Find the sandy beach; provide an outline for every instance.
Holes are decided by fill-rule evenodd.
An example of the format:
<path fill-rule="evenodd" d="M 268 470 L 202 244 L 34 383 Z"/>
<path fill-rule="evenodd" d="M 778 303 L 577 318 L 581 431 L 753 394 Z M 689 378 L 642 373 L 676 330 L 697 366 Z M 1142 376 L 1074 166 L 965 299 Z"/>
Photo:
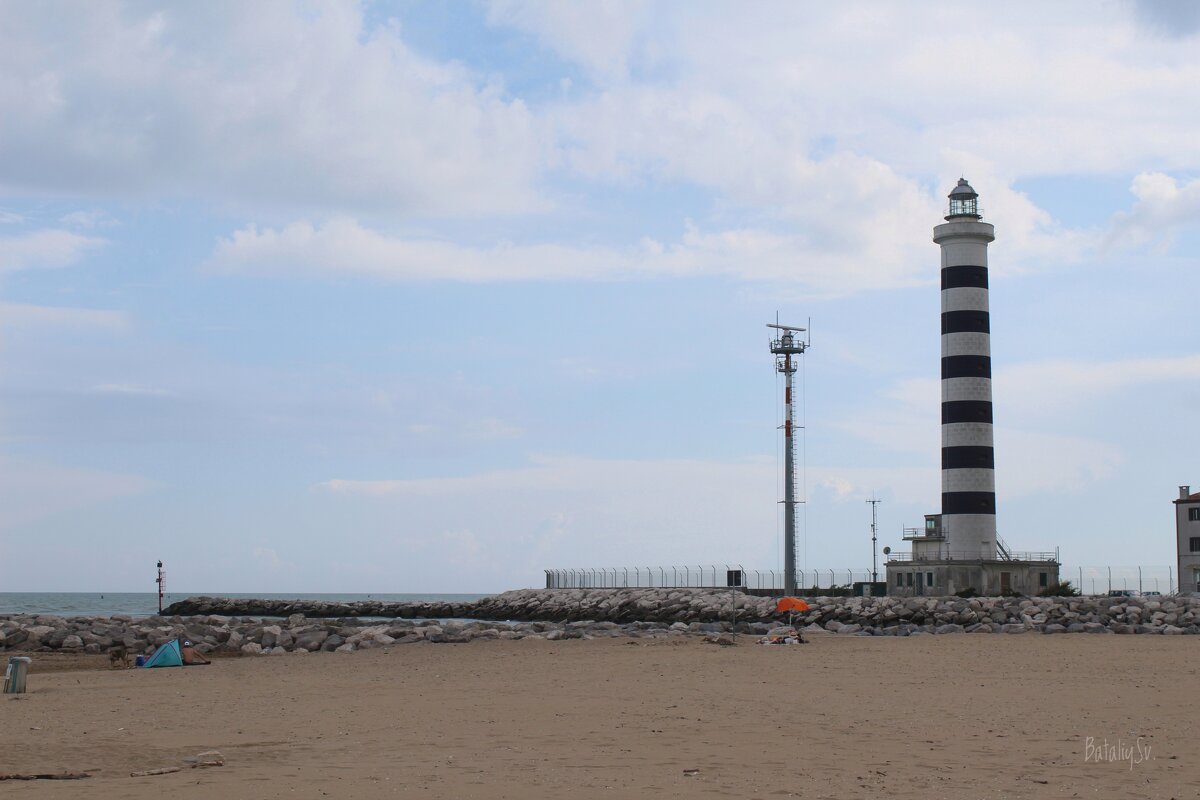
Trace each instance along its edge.
<path fill-rule="evenodd" d="M 406 645 L 359 653 L 217 659 L 212 666 L 180 669 L 109 671 L 96 657 L 46 656 L 35 663 L 28 695 L 1 699 L 0 772 L 92 772 L 80 781 L 3 782 L 5 797 L 218 798 L 424 797 L 443 798 L 679 797 L 940 798 L 1198 797 L 1200 778 L 1192 698 L 1200 680 L 1200 642 L 1193 637 L 1027 636 L 819 637 L 805 646 L 764 648 L 741 636 L 737 647 L 719 647 L 689 636 L 678 640 L 512 641 Z M 211 748 L 222 752 L 226 766 L 136 779 L 129 772 L 171 766 Z"/>

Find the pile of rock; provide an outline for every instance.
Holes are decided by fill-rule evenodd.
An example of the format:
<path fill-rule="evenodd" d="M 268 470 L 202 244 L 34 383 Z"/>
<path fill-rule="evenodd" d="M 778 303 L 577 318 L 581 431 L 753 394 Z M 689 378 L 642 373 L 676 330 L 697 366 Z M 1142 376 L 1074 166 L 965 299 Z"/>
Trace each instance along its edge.
<path fill-rule="evenodd" d="M 514 621 L 603 621 L 621 624 L 631 622 L 757 622 L 777 619 L 775 599 L 722 590 L 696 589 L 634 588 L 630 589 L 534 589 L 510 591 L 469 603 L 392 603 L 371 601 L 347 604 L 305 601 L 271 601 L 197 597 L 171 605 L 164 613 L 283 616 L 299 613 L 312 617 L 459 618 Z M 1105 629 L 1120 633 L 1195 632 L 1200 621 L 1200 597 L 1133 598 L 1082 597 L 1060 598 L 987 597 L 977 598 L 938 597 L 932 598 L 816 598 L 808 601 L 812 609 L 796 620 L 825 627 L 831 622 L 887 633 L 886 629 L 931 630 L 949 625 L 977 631 L 1028 630 L 1055 632 Z"/>
<path fill-rule="evenodd" d="M 730 626 L 720 623 L 674 623 L 635 622 L 622 625 L 605 621 L 504 623 L 468 620 L 409 620 L 367 621 L 351 618 L 315 620 L 296 614 L 285 620 L 215 616 L 132 618 L 120 615 L 109 618 L 17 615 L 0 616 L 0 650 L 99 654 L 119 645 L 131 654 L 147 654 L 171 639 L 188 639 L 199 653 L 239 653 L 247 655 L 352 651 L 412 643 L 464 643 L 476 640 L 508 640 L 531 639 L 560 640 L 622 637 L 654 638 L 723 633 Z M 741 625 L 748 632 L 769 629 L 769 624 Z"/>
<path fill-rule="evenodd" d="M 509 592 L 470 603 L 350 604 L 356 613 L 344 614 L 347 604 L 192 598 L 168 610 L 193 609 L 194 613 L 144 617 L 64 617 L 32 615 L 0 615 L 0 650 L 101 653 L 118 644 L 131 653 L 148 653 L 169 639 L 189 638 L 199 652 L 262 653 L 349 651 L 413 642 L 452 643 L 483 639 L 564 639 L 621 636 L 652 637 L 735 632 L 756 635 L 766 634 L 788 615 L 775 614 L 775 600 L 725 591 L 690 589 L 601 589 L 592 590 L 525 590 Z M 1200 634 L 1200 598 L 942 598 L 818 598 L 809 601 L 811 609 L 789 620 L 809 632 L 823 631 L 846 635 L 896 636 L 963 633 L 1023 633 Z M 268 611 L 290 611 L 283 620 Z M 216 614 L 213 609 L 234 609 L 238 613 Z"/>

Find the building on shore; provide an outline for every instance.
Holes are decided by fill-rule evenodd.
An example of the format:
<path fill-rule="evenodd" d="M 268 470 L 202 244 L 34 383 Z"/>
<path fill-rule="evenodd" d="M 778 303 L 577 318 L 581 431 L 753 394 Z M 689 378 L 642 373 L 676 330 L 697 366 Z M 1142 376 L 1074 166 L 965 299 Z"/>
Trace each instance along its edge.
<path fill-rule="evenodd" d="M 1178 575 L 1179 592 L 1200 592 L 1200 492 L 1191 493 L 1191 486 L 1179 486 L 1179 497 L 1174 502 L 1176 509 Z"/>
<path fill-rule="evenodd" d="M 980 595 L 1033 594 L 1059 582 L 1059 564 L 1056 552 L 1014 553 L 997 534 L 994 465 L 987 245 L 994 240 L 994 226 L 983 221 L 976 191 L 962 178 L 949 195 L 949 208 L 944 223 L 935 227 L 933 240 L 941 248 L 942 513 L 927 515 L 924 528 L 907 530 L 904 539 L 913 543 L 910 553 L 891 553 L 887 565 L 888 594 L 902 596 L 955 594 L 969 589 Z"/>

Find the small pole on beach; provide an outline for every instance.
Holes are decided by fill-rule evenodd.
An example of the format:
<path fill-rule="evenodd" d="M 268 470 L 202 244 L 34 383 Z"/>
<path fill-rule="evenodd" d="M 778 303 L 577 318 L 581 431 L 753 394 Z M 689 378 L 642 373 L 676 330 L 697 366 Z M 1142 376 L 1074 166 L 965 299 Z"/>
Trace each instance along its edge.
<path fill-rule="evenodd" d="M 163 608 L 163 600 L 165 581 L 165 572 L 163 568 L 163 562 L 158 559 L 157 566 L 157 577 L 156 581 L 158 589 L 158 610 L 161 615 Z"/>

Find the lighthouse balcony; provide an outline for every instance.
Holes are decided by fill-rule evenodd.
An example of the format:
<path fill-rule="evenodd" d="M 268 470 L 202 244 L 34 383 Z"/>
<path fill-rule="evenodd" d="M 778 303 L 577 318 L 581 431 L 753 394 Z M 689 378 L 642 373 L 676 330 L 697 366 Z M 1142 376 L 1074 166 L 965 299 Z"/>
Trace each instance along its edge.
<path fill-rule="evenodd" d="M 945 533 L 939 528 L 930 528 L 912 527 L 903 529 L 903 541 L 946 541 Z"/>

